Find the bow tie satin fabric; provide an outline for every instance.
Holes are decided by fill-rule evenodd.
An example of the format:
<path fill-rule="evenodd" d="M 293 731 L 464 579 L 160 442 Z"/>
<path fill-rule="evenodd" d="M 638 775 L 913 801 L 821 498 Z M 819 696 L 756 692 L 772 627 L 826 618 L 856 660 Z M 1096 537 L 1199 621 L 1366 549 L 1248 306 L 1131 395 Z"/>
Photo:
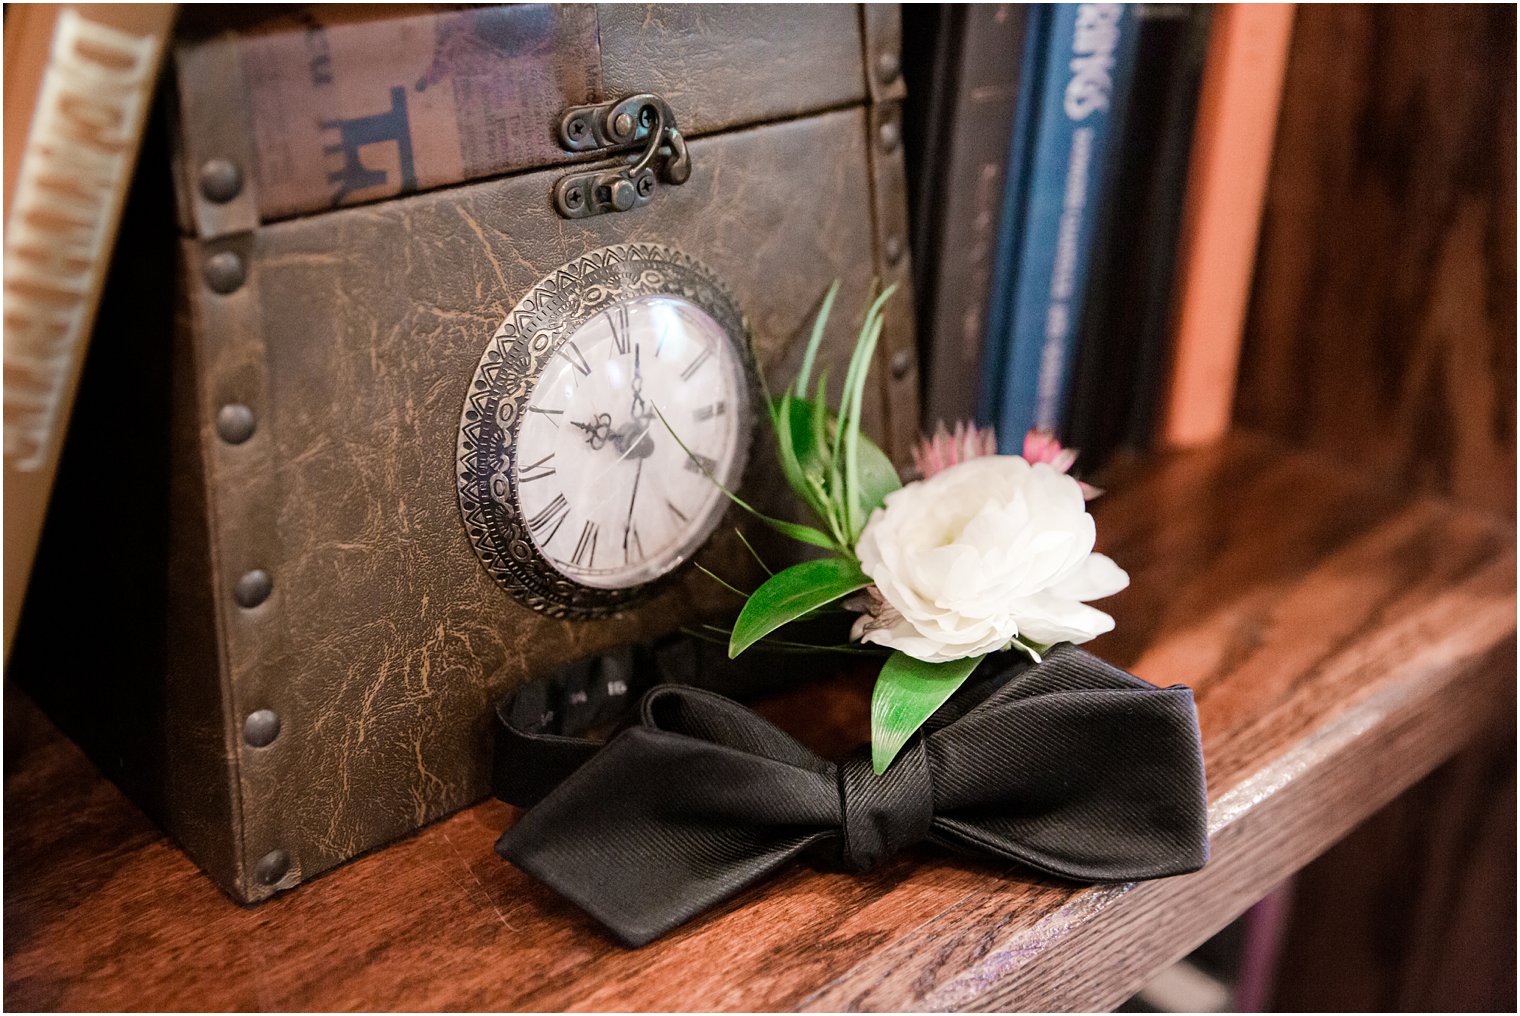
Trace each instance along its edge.
<path fill-rule="evenodd" d="M 847 869 L 863 870 L 920 841 L 1082 882 L 1150 879 L 1196 871 L 1208 860 L 1203 762 L 1192 694 L 1184 685 L 1159 689 L 1074 647 L 1062 644 L 1036 666 L 1011 652 L 990 658 L 915 736 L 881 777 L 872 773 L 867 748 L 834 762 L 826 761 L 744 706 L 712 691 L 678 684 L 656 684 L 637 700 L 637 721 L 606 742 L 571 736 L 625 714 L 639 683 L 712 666 L 712 657 L 688 650 L 681 663 L 630 651 L 578 665 L 519 691 L 501 707 L 495 776 L 498 797 L 528 809 L 498 841 L 497 852 L 592 915 L 630 948 L 649 942 L 811 851 Z"/>

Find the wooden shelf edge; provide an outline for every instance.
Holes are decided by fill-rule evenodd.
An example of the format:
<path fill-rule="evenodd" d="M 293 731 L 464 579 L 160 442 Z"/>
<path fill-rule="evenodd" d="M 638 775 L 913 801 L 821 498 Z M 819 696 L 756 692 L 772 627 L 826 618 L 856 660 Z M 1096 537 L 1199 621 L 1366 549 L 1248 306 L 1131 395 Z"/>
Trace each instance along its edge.
<path fill-rule="evenodd" d="M 568 1010 L 1104 1009 L 1113 1006 L 1482 731 L 1495 714 L 1513 715 L 1515 637 L 1514 526 L 1391 489 L 1247 434 L 1206 450 L 1166 455 L 1126 475 L 1098 505 L 1100 546 L 1132 572 L 1133 587 L 1104 604 L 1119 623 L 1093 650 L 1155 683 L 1194 686 L 1209 773 L 1213 859 L 1201 873 L 1157 882 L 1080 888 L 1043 881 L 1023 872 L 917 848 L 861 877 L 798 867 L 641 951 L 623 951 L 579 912 L 495 857 L 490 845 L 513 813 L 495 801 L 473 807 L 254 910 L 234 906 L 24 703 L 11 711 L 29 726 L 19 741 L 7 720 L 5 1005 L 12 1008 L 344 1009 L 361 1008 Z M 863 732 L 869 684 L 857 680 L 799 690 L 782 709 L 839 737 Z"/>
<path fill-rule="evenodd" d="M 867 1011 L 887 1009 L 1017 1011 L 1111 1011 L 1166 966 L 1183 957 L 1380 808 L 1461 749 L 1492 720 L 1492 705 L 1513 682 L 1516 641 L 1513 626 L 1494 643 L 1437 667 L 1388 662 L 1401 673 L 1367 700 L 1353 705 L 1211 802 L 1211 861 L 1203 871 L 1183 878 L 1082 889 L 1030 928 L 969 900 L 926 923 L 807 998 L 800 1008 L 818 1011 Z M 922 957 L 929 952 L 951 974 L 927 984 Z"/>

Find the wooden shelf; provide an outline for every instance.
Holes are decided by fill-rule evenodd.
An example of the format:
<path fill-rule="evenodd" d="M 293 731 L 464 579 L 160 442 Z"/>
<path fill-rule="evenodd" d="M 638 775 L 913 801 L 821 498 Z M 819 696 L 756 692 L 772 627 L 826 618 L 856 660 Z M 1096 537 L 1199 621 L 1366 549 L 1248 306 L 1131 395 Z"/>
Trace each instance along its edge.
<path fill-rule="evenodd" d="M 920 848 L 861 878 L 800 867 L 642 951 L 623 951 L 581 914 L 496 857 L 491 846 L 513 812 L 495 801 L 478 805 L 254 910 L 233 905 L 18 694 L 7 691 L 4 1002 L 8 1008 L 521 1009 L 1103 1009 L 1115 1005 L 1480 732 L 1490 717 L 1513 715 L 1516 606 L 1514 524 L 1401 493 L 1343 471 L 1337 462 L 1282 450 L 1258 437 L 1236 435 L 1217 448 L 1162 458 L 1114 479 L 1097 509 L 1102 546 L 1132 572 L 1133 587 L 1109 602 L 1119 628 L 1091 648 L 1155 683 L 1189 682 L 1197 693 L 1209 774 L 1213 860 L 1200 874 L 1149 883 L 1078 888 Z M 765 710 L 826 749 L 864 735 L 868 679 L 858 675 L 776 699 Z"/>

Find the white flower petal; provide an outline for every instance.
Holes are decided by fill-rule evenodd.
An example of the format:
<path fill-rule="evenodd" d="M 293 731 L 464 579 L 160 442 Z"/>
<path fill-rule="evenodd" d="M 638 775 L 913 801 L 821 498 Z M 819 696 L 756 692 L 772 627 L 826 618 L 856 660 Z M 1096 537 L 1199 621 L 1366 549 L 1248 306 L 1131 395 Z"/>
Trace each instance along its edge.
<path fill-rule="evenodd" d="M 1130 581 L 1127 573 L 1105 555 L 1093 552 L 1084 560 L 1079 568 L 1065 579 L 1051 587 L 1051 592 L 1057 596 L 1083 601 L 1098 599 L 1115 594 L 1128 586 Z"/>
<path fill-rule="evenodd" d="M 1017 456 L 986 456 L 965 461 L 893 492 L 870 518 L 856 549 L 863 571 L 873 579 L 884 603 L 898 614 L 889 621 L 856 625 L 860 638 L 930 662 L 958 659 L 1003 648 L 1017 634 L 1042 643 L 1086 641 L 1112 628 L 1112 618 L 1081 601 L 1112 594 L 1127 585 L 1128 577 L 1107 557 L 1092 553 L 1096 532 L 1077 481 L 1044 463 L 1032 465 Z"/>

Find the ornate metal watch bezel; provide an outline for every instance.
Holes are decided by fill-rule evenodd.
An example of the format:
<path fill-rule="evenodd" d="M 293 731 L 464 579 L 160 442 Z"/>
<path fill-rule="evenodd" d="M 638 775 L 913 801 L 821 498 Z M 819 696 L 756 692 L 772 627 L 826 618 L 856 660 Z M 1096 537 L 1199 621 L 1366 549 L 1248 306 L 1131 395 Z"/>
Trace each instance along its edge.
<path fill-rule="evenodd" d="M 618 589 L 593 588 L 572 580 L 545 559 L 529 536 L 513 493 L 515 455 L 522 417 L 546 365 L 568 337 L 611 305 L 644 296 L 669 295 L 688 300 L 710 315 L 722 327 L 744 367 L 749 397 L 732 478 L 736 482 L 746 469 L 758 392 L 749 324 L 733 297 L 710 270 L 693 258 L 664 244 L 616 244 L 587 253 L 547 274 L 520 299 L 486 345 L 465 400 L 457 438 L 458 499 L 464 526 L 478 559 L 495 581 L 531 609 L 559 618 L 605 617 L 635 604 L 686 567 L 687 561 L 649 582 Z"/>

